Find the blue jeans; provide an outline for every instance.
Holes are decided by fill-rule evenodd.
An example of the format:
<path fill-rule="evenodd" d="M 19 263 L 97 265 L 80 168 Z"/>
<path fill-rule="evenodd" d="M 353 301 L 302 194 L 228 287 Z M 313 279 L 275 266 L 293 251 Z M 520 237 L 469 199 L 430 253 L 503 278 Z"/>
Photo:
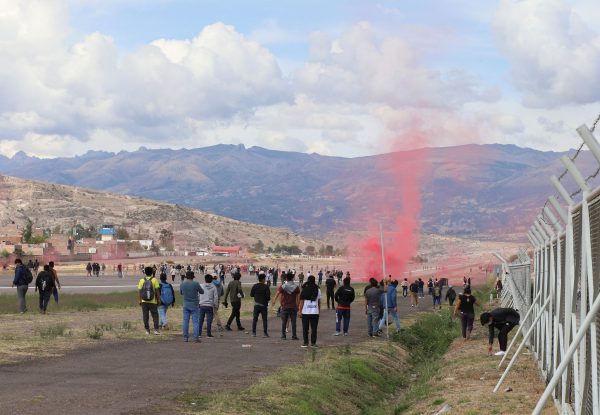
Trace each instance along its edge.
<path fill-rule="evenodd" d="M 388 308 L 390 309 L 384 310 L 384 314 L 383 317 L 380 321 L 379 325 L 379 329 L 381 330 L 385 327 L 389 313 L 395 323 L 397 331 L 400 331 L 400 322 L 399 317 L 396 310 L 392 308 Z"/>
<path fill-rule="evenodd" d="M 374 308 L 369 306 L 367 315 L 368 325 L 368 335 L 371 336 L 375 334 L 376 334 L 378 324 L 379 316 L 379 307 Z"/>
<path fill-rule="evenodd" d="M 159 324 L 161 327 L 168 324 L 167 317 L 167 310 L 168 306 L 164 305 L 160 305 L 158 306 L 159 320 Z"/>
<path fill-rule="evenodd" d="M 351 310 L 349 309 L 338 309 L 340 308 L 336 309 L 336 332 L 339 333 L 342 320 L 343 318 L 343 333 L 347 334 L 348 332 L 350 322 L 351 314 Z"/>
<path fill-rule="evenodd" d="M 184 305 L 183 308 L 183 337 L 188 339 L 189 335 L 189 319 L 191 315 L 192 321 L 193 334 L 194 338 L 198 338 L 199 334 L 199 310 L 197 306 L 193 306 L 189 307 Z"/>
<path fill-rule="evenodd" d="M 206 330 L 207 336 L 211 336 L 211 329 L 214 312 L 213 307 L 205 307 L 203 306 L 199 308 L 199 334 L 201 337 L 205 315 L 207 319 L 207 325 Z"/>

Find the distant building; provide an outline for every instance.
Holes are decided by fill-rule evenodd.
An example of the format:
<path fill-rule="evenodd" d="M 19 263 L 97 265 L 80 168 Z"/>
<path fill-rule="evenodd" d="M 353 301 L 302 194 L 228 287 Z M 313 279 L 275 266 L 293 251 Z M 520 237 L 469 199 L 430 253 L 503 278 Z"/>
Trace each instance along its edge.
<path fill-rule="evenodd" d="M 240 255 L 242 250 L 241 247 L 237 246 L 228 247 L 222 246 L 216 246 L 211 249 L 212 254 L 218 256 L 238 256 Z"/>
<path fill-rule="evenodd" d="M 104 241 L 111 241 L 116 239 L 116 230 L 112 224 L 103 224 L 101 228 L 99 234 L 100 232 L 101 240 Z"/>

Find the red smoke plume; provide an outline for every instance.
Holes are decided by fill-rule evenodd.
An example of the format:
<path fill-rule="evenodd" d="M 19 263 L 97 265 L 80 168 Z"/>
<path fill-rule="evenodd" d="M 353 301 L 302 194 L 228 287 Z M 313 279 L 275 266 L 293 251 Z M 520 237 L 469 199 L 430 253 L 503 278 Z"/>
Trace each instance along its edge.
<path fill-rule="evenodd" d="M 366 225 L 367 235 L 363 238 L 349 240 L 350 254 L 353 258 L 353 271 L 358 280 L 373 277 L 379 280 L 383 277 L 379 223 L 383 225 L 386 269 L 386 273 L 398 278 L 407 270 L 410 259 L 417 255 L 419 244 L 422 196 L 424 173 L 429 170 L 428 149 L 421 149 L 412 151 L 394 152 L 386 155 L 378 167 L 383 177 L 382 183 L 372 183 L 376 188 L 370 204 L 372 208 L 358 215 L 358 222 Z M 426 146 L 425 134 L 415 128 L 399 139 L 392 148 L 397 150 L 400 146 L 412 148 Z"/>

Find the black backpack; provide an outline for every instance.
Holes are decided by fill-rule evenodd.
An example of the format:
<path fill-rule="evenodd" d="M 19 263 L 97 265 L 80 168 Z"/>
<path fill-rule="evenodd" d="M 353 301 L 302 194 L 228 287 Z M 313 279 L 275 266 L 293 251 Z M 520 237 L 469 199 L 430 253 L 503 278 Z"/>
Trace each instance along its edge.
<path fill-rule="evenodd" d="M 144 282 L 141 289 L 141 297 L 143 301 L 150 301 L 154 300 L 155 294 L 155 292 L 153 284 L 153 277 L 149 278 L 145 278 Z"/>
<path fill-rule="evenodd" d="M 24 278 L 28 286 L 33 280 L 33 276 L 31 271 L 28 267 L 24 266 L 23 265 L 24 274 Z"/>

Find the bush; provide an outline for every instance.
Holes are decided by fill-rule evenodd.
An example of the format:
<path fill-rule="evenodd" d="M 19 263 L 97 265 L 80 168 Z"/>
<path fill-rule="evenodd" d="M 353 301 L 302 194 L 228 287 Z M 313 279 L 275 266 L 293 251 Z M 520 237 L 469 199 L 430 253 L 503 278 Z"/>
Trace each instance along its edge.
<path fill-rule="evenodd" d="M 63 324 L 56 325 L 42 328 L 38 328 L 37 331 L 41 338 L 48 339 L 53 339 L 60 336 L 62 337 L 70 335 L 70 332 L 67 332 L 67 326 Z"/>

